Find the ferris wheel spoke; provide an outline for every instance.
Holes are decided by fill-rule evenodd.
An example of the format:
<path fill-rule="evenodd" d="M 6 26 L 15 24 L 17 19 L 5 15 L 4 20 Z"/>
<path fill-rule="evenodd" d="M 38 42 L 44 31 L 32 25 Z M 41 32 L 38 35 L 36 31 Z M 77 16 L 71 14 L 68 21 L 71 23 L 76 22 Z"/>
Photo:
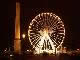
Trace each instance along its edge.
<path fill-rule="evenodd" d="M 65 33 L 57 33 L 61 35 L 65 35 Z"/>
<path fill-rule="evenodd" d="M 56 45 L 58 45 L 58 43 L 54 40 L 53 40 Z"/>
<path fill-rule="evenodd" d="M 35 42 L 34 45 L 36 45 L 40 40 L 39 36 L 38 38 L 37 38 L 33 41 Z"/>
<path fill-rule="evenodd" d="M 35 34 L 33 34 L 30 36 L 31 40 L 33 36 L 35 40 L 37 38 L 41 35 L 37 34 L 33 33 Z"/>
<path fill-rule="evenodd" d="M 57 45 L 58 45 L 55 40 L 52 39 L 53 42 Z"/>
<path fill-rule="evenodd" d="M 60 20 L 57 21 L 56 19 L 55 23 L 54 21 L 52 26 L 54 27 L 58 27 L 57 26 L 60 22 Z"/>
<path fill-rule="evenodd" d="M 53 28 L 57 26 L 56 22 L 58 21 L 54 22 L 54 24 L 52 26 Z"/>
<path fill-rule="evenodd" d="M 38 42 L 35 47 L 38 47 L 39 48 L 40 47 L 40 44 Z M 39 42 L 39 41 L 38 41 Z"/>

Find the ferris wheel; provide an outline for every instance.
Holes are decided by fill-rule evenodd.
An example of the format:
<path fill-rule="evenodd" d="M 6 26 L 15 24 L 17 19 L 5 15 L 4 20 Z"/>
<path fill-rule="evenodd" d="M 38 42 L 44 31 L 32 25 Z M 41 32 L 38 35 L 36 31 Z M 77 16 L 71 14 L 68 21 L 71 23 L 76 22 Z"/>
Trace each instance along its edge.
<path fill-rule="evenodd" d="M 55 52 L 55 48 L 59 48 L 62 44 L 64 40 L 65 34 L 65 29 L 64 24 L 60 18 L 56 15 L 52 13 L 42 13 L 38 15 L 37 15 L 31 22 L 29 26 L 28 33 L 29 40 L 31 44 L 35 50 L 35 54 L 44 53 L 42 52 L 54 53 Z"/>

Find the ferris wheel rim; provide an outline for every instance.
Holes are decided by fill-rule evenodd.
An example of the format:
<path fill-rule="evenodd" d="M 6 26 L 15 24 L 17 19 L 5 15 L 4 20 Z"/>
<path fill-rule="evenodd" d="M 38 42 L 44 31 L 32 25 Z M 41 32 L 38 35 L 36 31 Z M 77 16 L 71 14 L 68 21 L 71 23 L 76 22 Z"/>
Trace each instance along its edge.
<path fill-rule="evenodd" d="M 40 17 L 40 14 L 52 14 L 54 13 L 48 13 L 50 12 L 46 13 L 41 13 L 37 15 L 33 20 L 32 18 L 32 23 L 31 21 L 30 25 L 33 25 L 33 22 L 36 21 L 37 23 L 37 20 L 36 20 L 39 15 Z M 30 32 L 29 30 L 31 29 L 28 29 L 28 34 L 29 40 L 31 43 L 31 45 L 35 46 L 32 44 L 30 37 L 30 34 L 29 36 Z M 57 48 L 61 45 L 62 45 L 62 44 L 64 40 L 65 39 L 63 39 L 59 46 Z M 65 36 L 65 26 L 64 28 L 64 38 Z M 59 18 L 60 20 L 58 21 L 61 21 L 61 19 Z M 63 21 L 62 24 L 64 25 Z M 58 16 L 54 14 L 56 16 L 58 17 Z M 32 47 L 34 48 L 36 47 Z"/>

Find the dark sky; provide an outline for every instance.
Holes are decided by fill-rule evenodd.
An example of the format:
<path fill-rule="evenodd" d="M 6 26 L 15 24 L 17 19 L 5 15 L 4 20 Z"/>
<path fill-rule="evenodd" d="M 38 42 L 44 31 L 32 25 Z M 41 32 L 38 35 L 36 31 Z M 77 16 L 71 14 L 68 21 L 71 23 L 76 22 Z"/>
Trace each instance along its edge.
<path fill-rule="evenodd" d="M 79 23 L 80 19 L 80 4 L 78 0 L 73 0 L 75 1 L 71 0 L 20 0 L 21 6 L 21 33 L 24 33 L 24 31 L 27 35 L 28 26 L 31 20 L 38 14 L 42 12 L 52 12 L 56 14 L 61 17 L 65 25 L 66 33 L 66 37 L 64 43 L 65 46 L 76 48 L 80 48 L 80 21 Z M 0 48 L 4 48 L 12 45 L 13 44 L 14 36 L 14 27 L 15 13 L 16 15 L 15 10 L 15 5 L 16 1 L 12 0 L 13 1 L 9 0 L 11 1 L 5 1 L 7 2 L 2 1 L 0 13 L 1 17 L 0 15 L 1 19 L 0 17 L 0 28 L 1 26 L 0 31 Z M 28 41 L 28 38 L 26 38 L 26 41 Z M 28 46 L 28 43 L 26 43 L 26 46 Z"/>

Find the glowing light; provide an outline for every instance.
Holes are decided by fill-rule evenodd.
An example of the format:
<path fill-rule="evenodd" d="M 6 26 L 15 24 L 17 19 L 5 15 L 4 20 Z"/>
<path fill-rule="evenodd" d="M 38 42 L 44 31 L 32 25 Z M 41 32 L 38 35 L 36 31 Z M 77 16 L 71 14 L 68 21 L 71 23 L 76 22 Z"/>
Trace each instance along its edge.
<path fill-rule="evenodd" d="M 25 38 L 27 36 L 24 34 L 22 34 L 22 38 Z"/>
<path fill-rule="evenodd" d="M 62 45 L 65 35 L 65 30 L 64 25 L 60 18 L 54 14 L 52 13 L 42 13 L 38 15 L 32 20 L 32 22 L 30 24 L 28 32 L 29 39 L 31 43 L 32 46 L 33 44 L 33 47 L 35 50 L 36 51 L 33 53 L 37 54 L 45 52 L 44 51 L 48 53 L 55 53 L 55 47 L 57 49 L 58 48 Z M 57 53 L 57 50 L 56 51 Z"/>
<path fill-rule="evenodd" d="M 14 55 L 10 54 L 10 58 L 11 57 Z"/>
<path fill-rule="evenodd" d="M 76 49 L 79 51 L 80 49 Z"/>

